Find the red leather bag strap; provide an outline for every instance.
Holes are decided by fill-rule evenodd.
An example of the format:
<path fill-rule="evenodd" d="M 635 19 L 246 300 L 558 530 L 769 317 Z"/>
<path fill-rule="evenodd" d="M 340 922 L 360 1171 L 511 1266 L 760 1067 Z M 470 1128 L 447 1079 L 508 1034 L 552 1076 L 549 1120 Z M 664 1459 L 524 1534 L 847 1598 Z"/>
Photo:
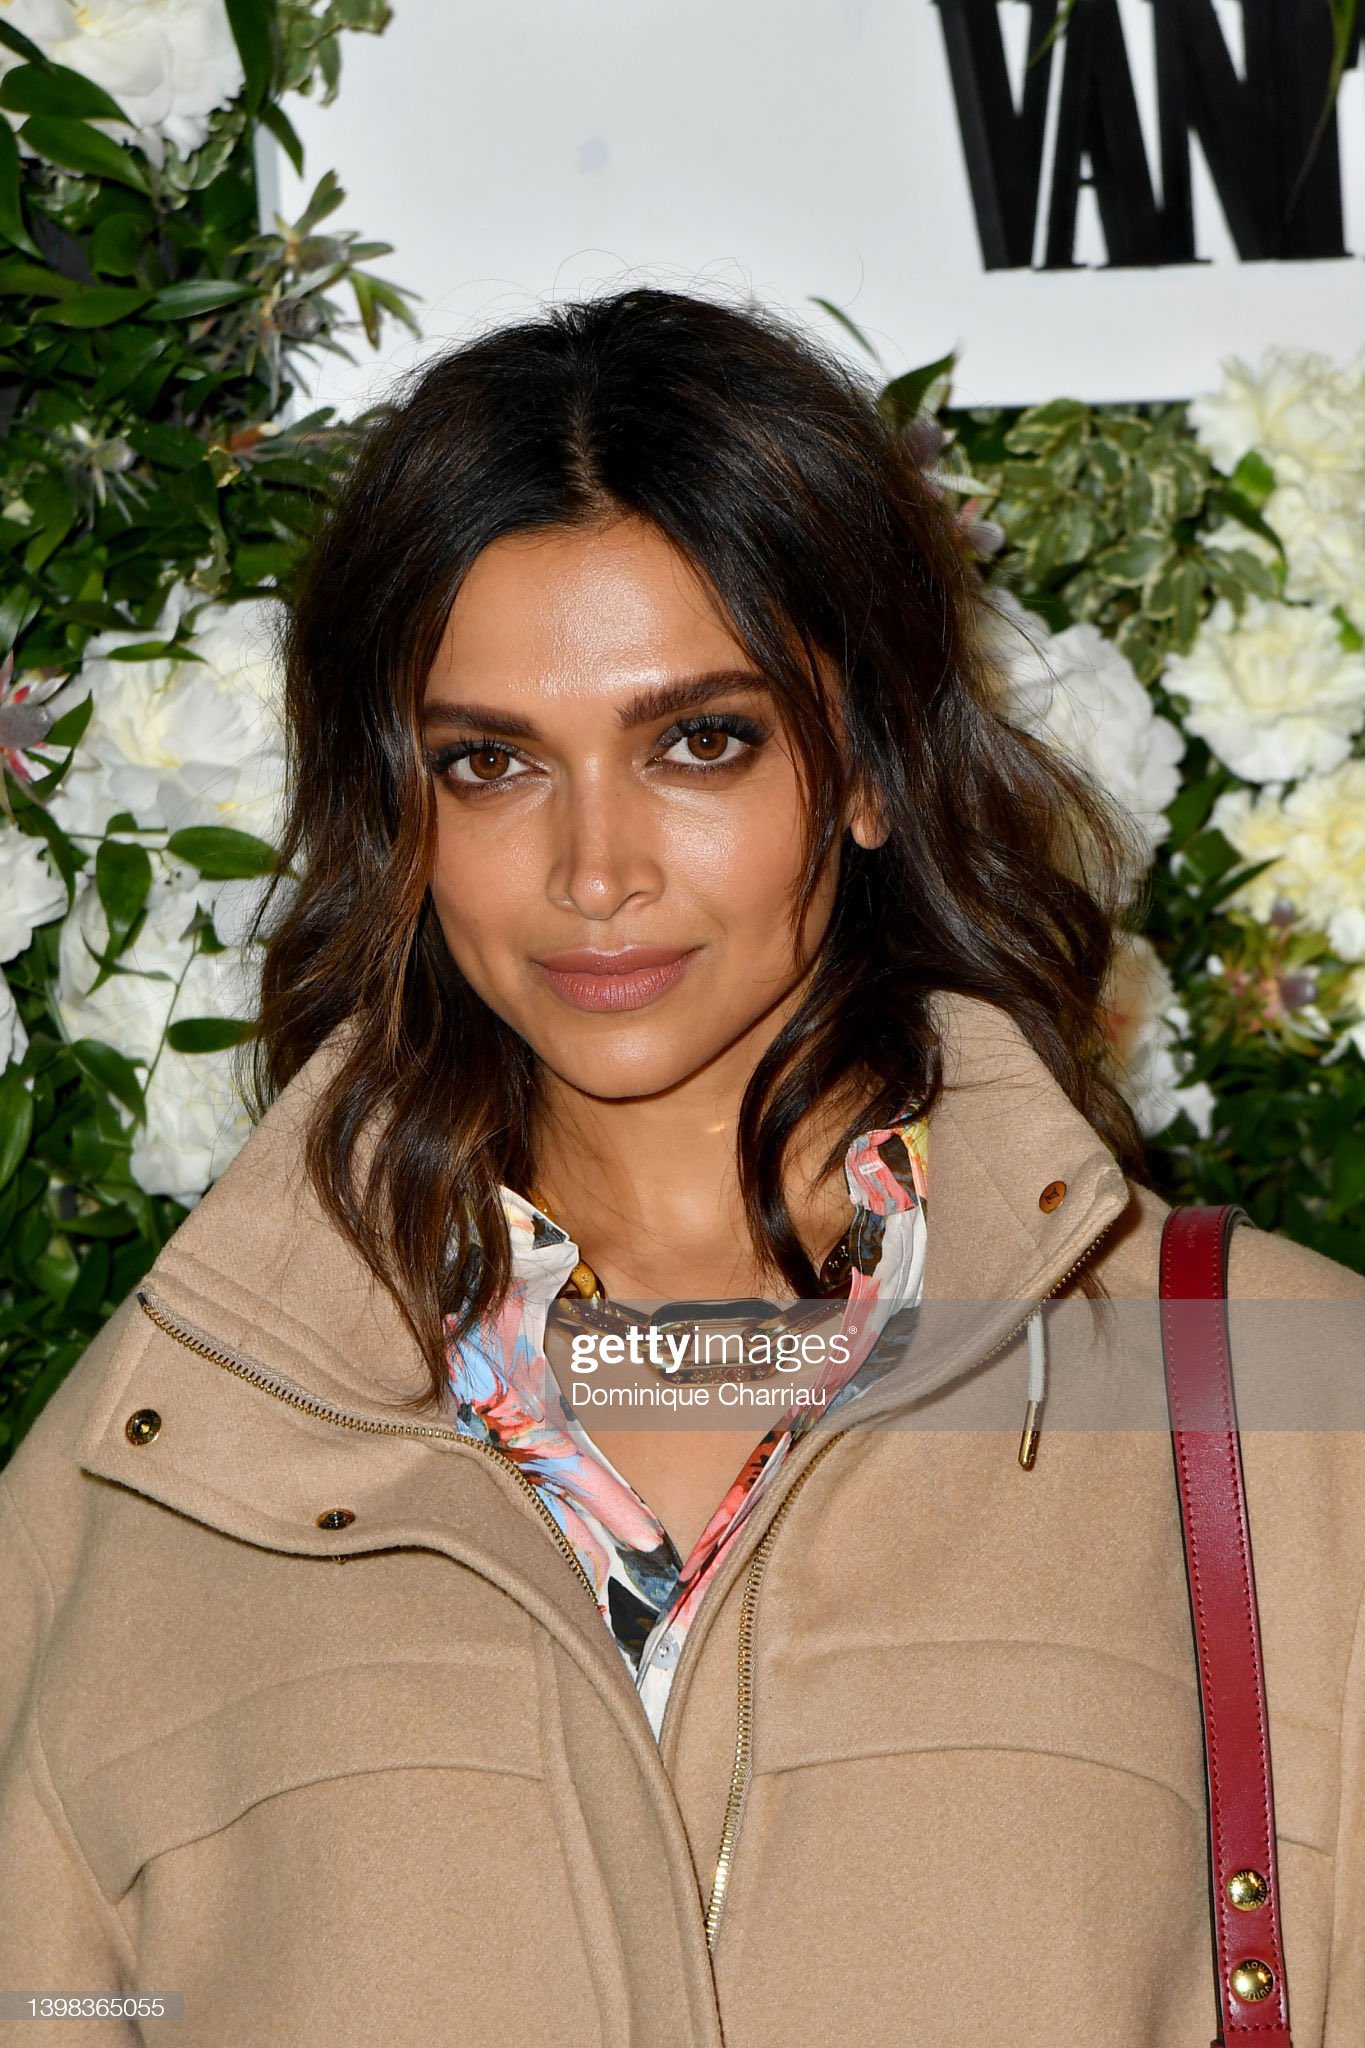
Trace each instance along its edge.
<path fill-rule="evenodd" d="M 1232 1227 L 1246 1212 L 1230 1207 L 1172 1209 L 1165 1222 L 1160 1255 L 1161 1331 L 1204 1728 L 1214 1947 L 1221 2044 L 1260 2044 L 1260 2048 L 1291 2048 L 1279 1904 L 1270 1745 L 1250 1535 L 1232 1381 L 1226 1307 L 1227 1256 Z"/>

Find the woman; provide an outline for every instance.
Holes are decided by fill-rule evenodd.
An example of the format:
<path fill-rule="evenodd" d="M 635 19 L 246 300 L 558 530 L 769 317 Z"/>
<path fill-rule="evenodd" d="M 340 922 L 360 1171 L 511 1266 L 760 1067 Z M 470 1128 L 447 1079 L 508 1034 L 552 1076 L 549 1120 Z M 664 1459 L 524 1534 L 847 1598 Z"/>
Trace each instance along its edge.
<path fill-rule="evenodd" d="M 70 2038 L 287 2043 L 935 2044 L 1003 2048 L 1109 2039 L 1158 2048 L 1206 2042 L 1213 2008 L 1198 1700 L 1153 1317 L 1162 1202 L 1143 1184 L 1138 1136 L 1096 1053 L 1125 849 L 1099 797 L 1004 718 L 977 653 L 972 570 L 932 489 L 854 381 L 768 318 L 642 290 L 487 336 L 430 367 L 367 443 L 301 579 L 288 644 L 292 888 L 267 914 L 257 1130 L 38 1419 L 3 1483 L 7 1599 L 0 1979 L 37 1990 L 183 1994 L 183 2020 L 84 2020 Z M 1361 1436 L 1293 1431 L 1246 1440 L 1277 1776 L 1287 1956 L 1299 2048 L 1346 2048 L 1365 2022 L 1365 1653 L 1356 1634 L 1365 1565 Z M 1239 1301 L 1335 1302 L 1333 1364 L 1344 1365 L 1365 1282 L 1292 1243 L 1242 1228 L 1230 1264 Z M 1018 1423 L 1047 1363 L 1045 1431 L 1016 1456 Z"/>

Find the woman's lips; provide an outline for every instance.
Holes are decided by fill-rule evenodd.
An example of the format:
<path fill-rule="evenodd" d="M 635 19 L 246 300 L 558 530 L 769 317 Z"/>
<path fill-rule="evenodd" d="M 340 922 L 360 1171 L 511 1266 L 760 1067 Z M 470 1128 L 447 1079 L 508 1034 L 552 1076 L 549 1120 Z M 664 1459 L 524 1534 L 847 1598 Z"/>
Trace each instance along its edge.
<path fill-rule="evenodd" d="M 535 963 L 560 997 L 578 1009 L 600 1012 L 636 1010 L 657 999 L 680 980 L 696 950 L 690 948 L 637 946 L 610 953 L 576 950 L 543 957 Z"/>

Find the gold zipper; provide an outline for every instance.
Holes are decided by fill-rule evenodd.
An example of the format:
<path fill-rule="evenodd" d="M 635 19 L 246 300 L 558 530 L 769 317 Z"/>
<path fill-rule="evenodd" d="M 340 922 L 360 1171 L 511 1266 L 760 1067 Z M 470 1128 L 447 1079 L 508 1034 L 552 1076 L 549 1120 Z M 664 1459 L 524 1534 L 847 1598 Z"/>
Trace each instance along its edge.
<path fill-rule="evenodd" d="M 751 1560 L 742 1597 L 739 1622 L 737 1714 L 735 1752 L 705 1922 L 708 1949 L 713 1952 L 733 1861 L 739 1821 L 752 1766 L 753 1708 L 753 1652 L 757 1598 L 775 1536 L 793 1500 L 818 1461 L 849 1431 L 843 1428 L 814 1455 L 782 1501 Z M 1051 1299 L 1084 1266 L 1118 1219 L 1113 1217 L 1039 1300 Z M 1006 1348 L 1030 1319 L 1026 1315 L 974 1364 L 983 1364 Z M 1026 1424 L 1025 1443 L 1031 1429 L 1036 1449 L 1036 1415 Z"/>
<path fill-rule="evenodd" d="M 140 1307 L 157 1328 L 186 1348 L 300 1411 L 362 1433 L 450 1439 L 459 1446 L 488 1455 L 507 1471 L 531 1503 L 596 1606 L 596 1593 L 575 1551 L 532 1482 L 527 1479 L 512 1458 L 492 1444 L 446 1425 L 411 1423 L 353 1413 L 326 1402 L 259 1365 L 223 1348 L 176 1318 L 142 1289 L 137 1296 Z"/>
<path fill-rule="evenodd" d="M 752 1673 L 755 1612 L 760 1586 L 778 1529 L 805 1481 L 826 1453 L 849 1432 L 845 1429 L 836 1433 L 814 1454 L 782 1500 L 750 1561 L 740 1608 L 738 1654 L 738 1696 L 735 1751 L 720 1840 L 705 1917 L 705 1931 L 709 1951 L 713 1949 L 733 1859 L 738 1824 L 751 1769 L 753 1718 Z"/>

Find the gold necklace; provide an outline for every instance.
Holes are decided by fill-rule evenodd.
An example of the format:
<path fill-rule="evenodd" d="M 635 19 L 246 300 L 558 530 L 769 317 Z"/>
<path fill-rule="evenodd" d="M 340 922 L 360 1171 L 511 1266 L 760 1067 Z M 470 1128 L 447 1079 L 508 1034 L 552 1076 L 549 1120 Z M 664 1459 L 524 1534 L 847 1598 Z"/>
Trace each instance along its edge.
<path fill-rule="evenodd" d="M 640 1316 L 610 1298 L 596 1270 L 580 1257 L 551 1308 L 567 1326 L 583 1331 L 627 1337 L 631 1331 L 654 1330 L 666 1339 L 690 1331 L 694 1347 L 702 1340 L 701 1324 L 739 1323 L 742 1364 L 702 1365 L 678 1363 L 671 1355 L 667 1365 L 656 1360 L 652 1344 L 632 1350 L 660 1377 L 683 1385 L 731 1380 L 758 1381 L 769 1379 L 778 1367 L 771 1339 L 786 1333 L 798 1334 L 829 1317 L 829 1302 L 846 1293 L 852 1265 L 852 1238 L 857 1217 L 820 1266 L 821 1299 L 784 1311 L 774 1302 L 752 1298 L 736 1301 L 690 1300 L 666 1303 L 649 1316 Z M 529 1191 L 527 1201 L 558 1228 L 566 1228 L 537 1191 Z M 755 1361 L 748 1356 L 755 1339 L 765 1338 L 768 1357 Z"/>

